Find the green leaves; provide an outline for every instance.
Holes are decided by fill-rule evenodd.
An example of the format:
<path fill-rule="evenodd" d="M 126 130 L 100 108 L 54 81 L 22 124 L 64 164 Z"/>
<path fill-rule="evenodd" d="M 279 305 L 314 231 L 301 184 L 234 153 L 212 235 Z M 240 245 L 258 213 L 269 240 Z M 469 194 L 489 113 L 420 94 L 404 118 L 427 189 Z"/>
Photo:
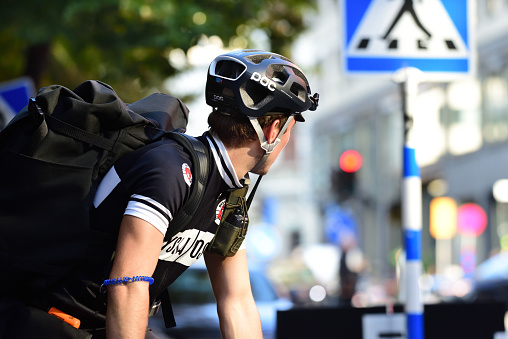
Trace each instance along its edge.
<path fill-rule="evenodd" d="M 22 1 L 4 0 L 4 10 L 0 12 L 0 48 L 3 54 L 0 63 L 0 82 L 26 74 L 40 80 L 36 87 L 57 83 L 73 88 L 84 80 L 95 79 L 104 81 L 112 85 L 121 96 L 134 100 L 154 90 L 163 91 L 162 84 L 166 78 L 178 72 L 168 61 L 169 51 L 178 48 L 186 52 L 189 48 L 197 44 L 202 36 L 219 36 L 226 47 L 232 43 L 237 47 L 251 48 L 256 37 L 252 32 L 263 32 L 270 42 L 272 51 L 287 54 L 288 48 L 297 35 L 304 29 L 302 14 L 314 6 L 313 0 L 254 0 L 250 1 L 230 0 L 188 0 L 184 1 L 168 0 L 163 1 L 147 0 L 52 0 L 42 1 L 28 0 Z M 25 55 L 37 44 L 48 44 L 51 49 L 49 61 L 40 65 L 26 65 Z"/>

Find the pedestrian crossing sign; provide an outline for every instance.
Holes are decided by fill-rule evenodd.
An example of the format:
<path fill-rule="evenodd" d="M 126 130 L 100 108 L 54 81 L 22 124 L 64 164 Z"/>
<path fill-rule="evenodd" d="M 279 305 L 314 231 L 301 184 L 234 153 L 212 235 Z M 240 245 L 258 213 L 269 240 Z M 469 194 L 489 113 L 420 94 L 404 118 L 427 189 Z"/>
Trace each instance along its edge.
<path fill-rule="evenodd" d="M 390 75 L 403 68 L 412 67 L 424 71 L 426 80 L 447 81 L 459 76 L 473 75 L 475 68 L 475 48 L 472 29 L 472 0 L 343 0 L 344 40 L 344 67 L 347 74 L 354 75 L 367 74 Z"/>

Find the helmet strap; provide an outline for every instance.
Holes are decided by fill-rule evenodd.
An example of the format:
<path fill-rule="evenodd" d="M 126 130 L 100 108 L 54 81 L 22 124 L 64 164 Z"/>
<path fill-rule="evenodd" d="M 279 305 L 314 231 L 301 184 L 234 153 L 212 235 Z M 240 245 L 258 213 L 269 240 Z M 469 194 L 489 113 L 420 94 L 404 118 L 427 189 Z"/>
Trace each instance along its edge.
<path fill-rule="evenodd" d="M 266 161 L 268 157 L 273 151 L 278 144 L 280 143 L 282 135 L 284 134 L 288 127 L 291 121 L 293 120 L 294 116 L 289 116 L 286 122 L 280 130 L 277 136 L 274 141 L 275 142 L 269 143 L 267 141 L 263 130 L 256 117 L 249 117 L 249 119 L 258 136 L 260 143 L 261 148 L 264 150 L 264 154 L 257 164 L 249 171 L 255 173 Z"/>

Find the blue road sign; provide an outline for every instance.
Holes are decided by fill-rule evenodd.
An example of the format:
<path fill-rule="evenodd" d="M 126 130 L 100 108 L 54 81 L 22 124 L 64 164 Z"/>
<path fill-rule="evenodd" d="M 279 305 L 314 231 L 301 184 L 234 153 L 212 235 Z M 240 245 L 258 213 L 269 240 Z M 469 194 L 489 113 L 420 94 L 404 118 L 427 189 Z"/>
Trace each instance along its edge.
<path fill-rule="evenodd" d="M 475 74 L 475 47 L 471 29 L 472 7 L 472 0 L 343 0 L 344 42 L 344 69 L 347 74 L 373 74 L 390 75 L 402 68 L 413 67 L 425 72 L 426 80 L 446 81 L 454 77 Z"/>
<path fill-rule="evenodd" d="M 0 100 L 4 109 L 8 111 L 7 114 L 13 115 L 19 112 L 23 107 L 27 105 L 30 97 L 34 96 L 35 92 L 34 86 L 32 80 L 27 77 L 20 78 L 1 83 L 0 84 Z"/>

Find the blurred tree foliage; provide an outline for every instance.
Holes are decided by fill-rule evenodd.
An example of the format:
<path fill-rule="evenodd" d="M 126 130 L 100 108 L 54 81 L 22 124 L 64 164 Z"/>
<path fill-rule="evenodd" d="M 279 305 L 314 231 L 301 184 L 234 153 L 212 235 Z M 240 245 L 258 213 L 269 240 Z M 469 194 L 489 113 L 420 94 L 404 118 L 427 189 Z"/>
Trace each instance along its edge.
<path fill-rule="evenodd" d="M 257 28 L 263 30 L 269 38 L 272 51 L 287 55 L 291 43 L 304 28 L 303 13 L 315 7 L 314 0 L 162 0 L 45 0 L 2 0 L 2 10 L 0 14 L 0 82 L 24 75 L 32 77 L 37 88 L 55 83 L 73 88 L 86 79 L 97 79 L 111 84 L 120 95 L 127 100 L 136 100 L 152 91 L 165 91 L 162 87 L 164 79 L 178 72 L 168 61 L 169 51 L 178 48 L 186 52 L 197 43 L 202 36 L 219 36 L 227 47 L 233 41 L 240 39 L 247 42 L 246 47 L 250 47 L 250 33 Z"/>

